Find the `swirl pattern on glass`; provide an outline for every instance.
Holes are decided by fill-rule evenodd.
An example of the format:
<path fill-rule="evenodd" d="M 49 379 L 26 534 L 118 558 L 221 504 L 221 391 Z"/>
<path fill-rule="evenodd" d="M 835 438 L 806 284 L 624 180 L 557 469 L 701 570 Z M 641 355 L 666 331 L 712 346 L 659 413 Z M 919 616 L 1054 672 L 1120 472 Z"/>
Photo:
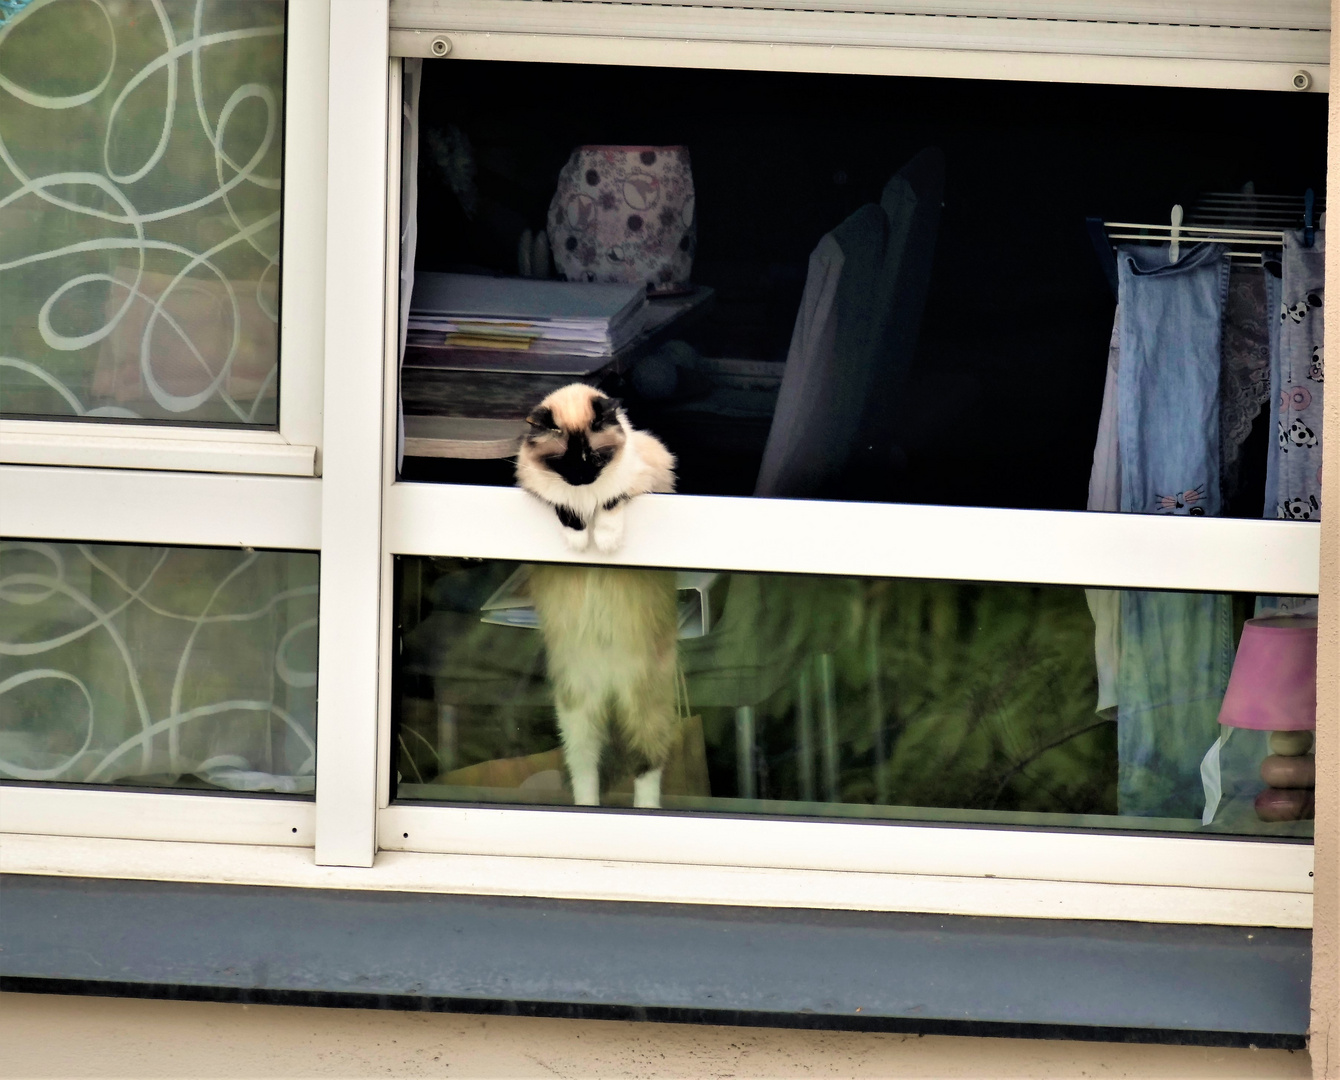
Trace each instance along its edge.
<path fill-rule="evenodd" d="M 8 780 L 208 787 L 236 790 L 306 793 L 314 789 L 318 556 L 311 553 L 8 541 L 0 544 L 0 778 Z"/>
<path fill-rule="evenodd" d="M 0 413 L 12 416 L 146 420 L 273 427 L 277 423 L 279 282 L 285 0 L 34 0 L 0 24 Z"/>

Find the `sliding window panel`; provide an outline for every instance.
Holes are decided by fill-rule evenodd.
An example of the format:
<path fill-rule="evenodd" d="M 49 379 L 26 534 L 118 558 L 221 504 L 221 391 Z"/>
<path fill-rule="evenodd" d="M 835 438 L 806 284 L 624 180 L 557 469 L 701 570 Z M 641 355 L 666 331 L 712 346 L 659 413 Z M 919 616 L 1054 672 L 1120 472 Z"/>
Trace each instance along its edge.
<path fill-rule="evenodd" d="M 622 400 L 632 426 L 654 432 L 678 458 L 678 495 L 635 498 L 617 554 L 570 551 L 552 509 L 516 488 L 512 456 L 539 399 L 573 376 L 496 350 L 472 366 L 450 351 L 476 345 L 413 335 L 403 370 L 406 463 L 384 493 L 383 660 L 395 683 L 381 692 L 379 845 L 450 857 L 425 865 L 424 882 L 481 892 L 1293 925 L 1310 920 L 1310 822 L 1264 822 L 1255 808 L 1268 735 L 1238 732 L 1220 761 L 1221 791 L 1211 814 L 1198 769 L 1216 742 L 1222 686 L 1171 721 L 1173 770 L 1103 700 L 1091 598 L 1198 608 L 1218 630 L 1217 679 L 1255 596 L 1315 596 L 1320 535 L 1316 522 L 1263 520 L 1255 471 L 1243 485 L 1259 500 L 1221 510 L 1179 481 L 1170 504 L 1101 506 L 1089 499 L 1115 313 L 1100 247 L 1084 233 L 1084 216 L 1134 198 L 1125 177 L 1108 186 L 1113 125 L 1147 145 L 1153 117 L 1203 101 L 1219 125 L 1270 112 L 1277 96 L 1228 90 L 1286 88 L 1300 61 L 1325 63 L 1313 25 L 1268 35 L 1281 51 L 1244 47 L 1250 36 L 1199 27 L 1157 57 L 1137 47 L 1178 36 L 1152 27 L 1101 28 L 1121 57 L 1078 46 L 1085 26 L 957 25 L 997 36 L 888 49 L 836 49 L 837 35 L 934 31 L 941 21 L 815 13 L 710 12 L 628 5 L 616 30 L 555 18 L 555 4 L 457 5 L 449 27 L 412 2 L 392 4 L 392 53 L 428 57 L 420 109 L 417 277 L 470 265 L 502 277 L 536 276 L 535 250 L 516 238 L 545 234 L 557 176 L 575 145 L 689 146 L 697 192 L 694 285 L 713 302 L 675 324 L 668 345 L 592 381 Z M 847 468 L 804 490 L 761 483 L 772 436 L 804 428 L 780 410 L 809 257 L 818 238 L 896 184 L 900 167 L 939 146 L 946 159 L 942 229 L 919 353 L 924 374 L 871 444 L 878 466 Z M 678 635 L 677 729 L 653 798 L 648 757 L 606 711 L 595 782 L 574 774 L 558 639 L 527 619 L 526 571 L 676 579 L 687 615 Z M 1301 196 L 1324 170 L 1324 109 L 1300 95 L 1307 132 L 1283 173 L 1274 147 L 1232 152 L 1214 162 L 1169 131 L 1169 172 L 1138 193 L 1138 221 L 1166 221 L 1173 191 L 1237 190 L 1252 175 Z M 736 109 L 553 111 L 526 88 L 569 79 L 590 86 L 656 83 Z M 628 674 L 627 635 L 615 634 L 567 673 L 616 681 Z M 1251 463 L 1264 471 L 1275 409 L 1253 397 Z M 923 79 L 740 75 L 746 69 L 932 76 Z M 1084 149 L 1065 142 L 1099 112 L 1114 121 Z M 811 440 L 812 454 L 840 459 L 841 424 Z M 554 264 L 583 246 L 558 225 Z M 832 410 L 834 395 L 792 394 L 810 411 Z M 748 592 L 791 597 L 743 614 Z M 1203 418 L 1185 408 L 1169 422 L 1194 431 Z M 393 145 L 387 187 L 399 191 L 400 156 Z M 686 42 L 689 20 L 718 40 Z M 1029 134 L 1018 116 L 1050 118 Z"/>
<path fill-rule="evenodd" d="M 1312 865 L 1310 789 L 1272 789 L 1279 766 L 1310 770 L 1309 731 L 1278 748 L 1270 732 L 1221 726 L 1234 653 L 1253 596 L 807 574 L 712 572 L 462 558 L 397 557 L 389 657 L 394 657 L 387 758 L 390 800 L 379 816 L 382 848 L 455 856 L 424 878 L 470 891 L 679 902 L 741 903 L 1250 924 L 1309 925 Z"/>
<path fill-rule="evenodd" d="M 1253 595 L 800 574 L 769 574 L 436 558 L 404 558 L 399 567 L 394 798 L 412 801 L 604 806 L 689 813 L 1306 839 L 1312 832 L 1311 714 L 1301 700 L 1292 711 L 1251 667 L 1262 625 L 1243 633 L 1256 603 Z M 1303 664 L 1315 656 L 1315 634 L 1278 628 Z M 1277 668 L 1294 660 L 1272 646 Z M 1229 697 L 1236 650 L 1241 671 Z"/>
<path fill-rule="evenodd" d="M 0 27 L 0 230 L 0 420 L 3 460 L 25 463 L 311 475 L 317 470 L 321 420 L 321 348 L 325 146 L 326 2 L 319 0 L 289 10 L 284 0 L 171 1 L 153 5 L 137 2 L 112 6 L 60 3 L 21 6 Z"/>
<path fill-rule="evenodd" d="M 280 216 L 283 134 L 284 4 L 268 0 L 196 4 L 170 0 L 162 6 L 53 4 L 23 7 L 0 26 L 0 66 L 7 103 L 0 126 L 4 149 L 0 223 L 6 246 L 0 265 L 5 414 L 273 426 L 277 424 Z"/>
<path fill-rule="evenodd" d="M 400 385 L 405 425 L 402 480 L 511 487 L 526 420 L 550 393 L 579 380 L 618 400 L 631 427 L 652 433 L 675 457 L 674 491 L 683 495 L 1316 521 L 1323 426 L 1320 312 L 1327 137 L 1325 96 L 1184 88 L 708 70 L 462 60 L 424 60 L 413 145 L 403 155 L 407 190 L 417 182 L 413 276 Z M 580 101 L 554 100 L 551 85 L 582 85 Z M 1114 170 L 1113 160 L 1157 160 L 1157 170 Z M 1275 135 L 1282 108 L 1297 121 L 1295 138 Z M 1193 131 L 1163 121 L 1187 112 L 1202 119 Z"/>
<path fill-rule="evenodd" d="M 317 556 L 310 553 L 9 540 L 0 545 L 0 777 L 7 781 L 310 796 L 315 786 Z"/>

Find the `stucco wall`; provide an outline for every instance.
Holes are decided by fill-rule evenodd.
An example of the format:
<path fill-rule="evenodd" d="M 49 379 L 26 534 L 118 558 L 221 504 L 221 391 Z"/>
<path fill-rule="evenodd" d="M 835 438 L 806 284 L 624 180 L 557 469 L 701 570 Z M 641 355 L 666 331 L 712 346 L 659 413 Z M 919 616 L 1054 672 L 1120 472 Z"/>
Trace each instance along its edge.
<path fill-rule="evenodd" d="M 593 1021 L 581 1021 L 9 994 L 0 995 L 0 1073 L 7 1078 L 242 1078 L 433 1076 L 460 1078 L 651 1077 L 715 1078 L 812 1077 L 1007 1080 L 1092 1077 L 1173 1080 L 1308 1077 L 1311 1066 L 1306 1052 L 1205 1049 L 1090 1043 L 862 1034 Z"/>
<path fill-rule="evenodd" d="M 1333 515 L 1323 521 L 1318 668 L 1317 804 L 1314 893 L 1314 942 L 1312 996 L 1312 1047 L 1317 1078 L 1340 1079 L 1340 530 Z M 1340 442 L 1333 434 L 1340 431 L 1340 395 L 1332 393 L 1326 396 L 1324 424 L 1332 436 L 1324 445 L 1323 502 L 1332 509 L 1340 507 Z M 1340 94 L 1330 94 L 1327 191 L 1337 190 L 1334 182 L 1340 175 Z M 1333 303 L 1325 308 L 1325 336 L 1332 343 L 1340 337 L 1340 311 Z M 1340 245 L 1332 243 L 1326 253 L 1326 277 L 1333 279 L 1340 273 Z M 1340 76 L 1340 32 L 1331 36 L 1332 80 Z M 1340 0 L 1332 0 L 1332 26 L 1340 29 Z"/>

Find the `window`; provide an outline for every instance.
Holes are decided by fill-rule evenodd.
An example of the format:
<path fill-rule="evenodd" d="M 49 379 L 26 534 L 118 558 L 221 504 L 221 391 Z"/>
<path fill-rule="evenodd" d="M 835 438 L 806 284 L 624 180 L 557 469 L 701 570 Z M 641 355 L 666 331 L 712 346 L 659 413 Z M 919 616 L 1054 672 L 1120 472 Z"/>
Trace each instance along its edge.
<path fill-rule="evenodd" d="M 1191 49 L 1187 90 L 1153 44 L 1182 31 L 1143 23 L 1102 44 L 1084 26 L 991 27 L 969 56 L 948 39 L 829 41 L 845 15 L 620 7 L 592 25 L 587 5 L 537 6 L 459 8 L 462 29 L 438 34 L 423 5 L 404 3 L 386 56 L 380 6 L 342 6 L 329 25 L 329 55 L 342 77 L 327 84 L 311 53 L 327 37 L 305 4 L 287 9 L 279 433 L 173 429 L 174 447 L 152 446 L 154 424 L 106 424 L 79 438 L 26 418 L 31 457 L 0 472 L 4 535 L 21 543 L 247 550 L 320 570 L 315 800 L 5 786 L 5 817 L 24 832 L 221 841 L 199 857 L 228 879 L 633 899 L 833 906 L 1302 926 L 1311 918 L 1307 824 L 1261 822 L 1245 814 L 1233 756 L 1260 753 L 1261 736 L 1233 737 L 1221 761 L 1222 803 L 1208 826 L 1191 756 L 1153 774 L 1178 801 L 1168 812 L 1123 814 L 1121 728 L 1100 716 L 1087 590 L 1178 598 L 1226 612 L 1229 642 L 1259 598 L 1317 594 L 1319 527 L 1243 505 L 1236 515 L 1085 513 L 1113 314 L 1104 268 L 1083 225 L 1097 190 L 1128 192 L 1137 222 L 1157 223 L 1183 192 L 1247 183 L 1324 201 L 1319 98 L 1282 92 L 1303 63 L 1324 83 L 1315 30 L 1212 32 Z M 714 92 L 733 110 L 715 133 L 701 109 L 688 111 L 710 150 L 694 158 L 700 256 L 719 307 L 673 337 L 710 361 L 698 390 L 756 407 L 692 417 L 696 361 L 683 365 L 686 401 L 626 394 L 636 423 L 663 435 L 682 459 L 683 493 L 636 498 L 617 554 L 570 553 L 552 510 L 514 486 L 501 457 L 430 456 L 412 372 L 397 365 L 416 272 L 500 271 L 528 229 L 533 269 L 540 218 L 514 219 L 496 196 L 510 176 L 526 207 L 547 209 L 531 160 L 592 142 L 632 143 L 641 124 L 675 124 L 674 94 L 619 117 L 629 131 L 594 131 L 600 108 L 578 104 L 559 116 L 547 147 L 517 103 L 587 79 L 593 87 L 670 85 L 698 104 Z M 775 401 L 819 219 L 839 225 L 925 145 L 995 138 L 1001 187 L 1024 191 L 1047 169 L 1012 158 L 1036 110 L 1031 142 L 1112 185 L 1024 201 L 1061 238 L 1042 301 L 1007 269 L 955 306 L 956 261 L 935 260 L 922 337 L 941 351 L 907 402 L 921 424 L 897 489 L 755 493 Z M 535 666 L 542 631 L 485 621 L 489 600 L 528 599 L 517 571 L 591 565 L 675 577 L 681 653 L 713 654 L 726 637 L 767 661 L 766 685 L 709 696 L 687 669 L 678 715 L 699 719 L 698 793 L 664 782 L 662 806 L 621 807 L 617 789 L 599 810 L 566 805 L 549 692 Z M 1007 689 L 974 658 L 995 633 L 1054 661 L 1056 681 L 1011 691 L 1012 721 L 995 742 L 980 725 L 960 760 L 902 739 L 939 706 L 967 728 L 966 698 Z M 1175 123 L 1157 129 L 1164 155 L 1126 186 L 1106 171 L 1092 116 L 1133 102 L 1146 118 L 1202 106 L 1208 130 L 1249 132 L 1198 176 Z M 867 138 L 851 161 L 806 160 L 807 174 L 767 192 L 775 232 L 738 201 L 749 177 L 737 164 L 779 131 L 832 151 L 831 134 L 808 100 L 822 93 L 848 98 Z M 992 224 L 1003 203 L 979 168 L 967 199 L 952 195 L 964 172 L 945 171 L 945 250 L 967 264 L 976 227 L 997 252 L 1031 254 L 1027 214 Z M 511 442 L 542 384 L 532 381 L 503 414 L 464 414 L 494 441 Z M 988 354 L 994 310 L 1039 389 L 1036 401 Z M 477 646 L 495 662 L 496 701 L 466 701 L 470 671 L 446 654 Z M 1311 135 L 1278 147 L 1256 131 L 1282 100 Z M 915 669 L 943 664 L 924 716 L 898 695 Z M 874 137 L 906 123 L 899 94 L 931 110 L 896 148 Z M 977 131 L 931 92 L 996 109 Z M 422 364 L 447 404 L 461 402 L 459 371 Z M 1022 65 L 1019 33 L 1068 34 Z M 136 428 L 133 449 L 84 445 L 104 429 Z M 546 767 L 500 785 L 507 761 L 549 754 Z M 985 793 L 929 791 L 935 770 L 966 778 Z M 462 197 L 472 162 L 479 200 L 472 220 Z M 1054 104 L 1072 107 L 1073 130 L 1049 125 Z M 937 611 L 959 619 L 936 647 Z M 763 23 L 809 44 L 767 40 Z M 892 17 L 878 31 L 931 25 Z M 288 392 L 292 371 L 306 381 L 305 398 Z M 1200 707 L 1208 732 L 1218 689 Z M 174 812 L 151 819 L 143 799 Z M 491 87 L 486 104 L 459 102 Z"/>
<path fill-rule="evenodd" d="M 173 1 L 154 8 L 131 2 L 107 6 L 74 2 L 18 6 L 0 27 L 0 86 L 6 105 L 0 127 L 0 231 L 6 239 L 0 254 L 0 406 L 8 461 L 313 474 L 320 385 L 304 342 L 279 356 L 282 327 L 303 324 L 305 289 L 284 296 L 280 240 L 309 242 L 302 216 L 283 230 L 286 114 L 285 61 L 287 7 L 281 0 L 237 0 L 192 4 Z M 304 172 L 307 148 L 300 131 L 294 164 Z M 283 314 L 295 302 L 297 319 Z"/>
<path fill-rule="evenodd" d="M 0 669 L 0 811 L 7 829 L 19 834 L 310 846 L 314 835 L 321 490 L 315 473 L 320 435 L 325 94 L 328 14 L 320 3 L 290 7 L 281 0 L 95 4 L 59 0 L 8 6 L 0 20 L 0 317 Z"/>
<path fill-rule="evenodd" d="M 0 548 L 0 695 L 3 737 L 0 775 L 9 780 L 311 794 L 314 787 L 317 556 L 309 553 L 7 541 Z"/>
<path fill-rule="evenodd" d="M 426 62 L 418 104 L 416 296 L 401 382 L 406 414 L 406 479 L 511 485 L 511 453 L 527 412 L 548 392 L 577 377 L 603 387 L 677 456 L 677 491 L 695 494 L 1072 510 L 1161 509 L 1155 497 L 1106 506 L 1090 493 L 1116 296 L 1116 260 L 1095 248 L 1089 219 L 1152 224 L 1150 244 L 1131 243 L 1132 229 L 1109 229 L 1113 242 L 1148 251 L 1174 204 L 1185 204 L 1187 226 L 1255 224 L 1302 227 L 1304 191 L 1322 191 L 1326 154 L 1324 97 L 1200 89 L 451 61 Z M 543 338 L 527 349 L 481 350 L 472 338 L 430 330 L 434 283 L 443 271 L 517 279 L 521 258 L 532 276 L 654 277 L 655 266 L 686 278 L 679 295 L 650 298 L 640 334 L 606 358 L 563 354 Z M 1268 451 L 1277 434 L 1262 365 L 1244 359 L 1219 402 L 1224 477 L 1187 511 L 1261 518 Z M 1220 331 L 1265 334 L 1267 300 L 1262 251 L 1278 273 L 1280 252 L 1238 243 Z M 654 148 L 626 166 L 609 144 L 655 145 L 681 156 L 689 187 L 627 198 L 602 168 L 661 186 Z M 630 268 L 634 244 L 673 248 L 692 239 L 691 260 Z M 1286 104 L 1297 135 L 1283 144 L 1271 131 Z M 557 101 L 544 87 L 581 86 L 578 99 Z"/>
<path fill-rule="evenodd" d="M 1127 638 L 1118 675 L 1158 689 L 1144 695 L 1117 685 L 1125 710 L 1118 724 L 1114 705 L 1100 710 L 1093 616 L 1109 593 L 1076 588 L 805 575 L 654 571 L 417 557 L 400 563 L 395 798 L 414 801 L 571 805 L 578 796 L 581 739 L 594 738 L 601 753 L 600 805 L 634 806 L 633 778 L 664 738 L 660 792 L 649 805 L 691 812 L 1295 837 L 1311 835 L 1311 821 L 1262 821 L 1254 809 L 1268 732 L 1240 730 L 1216 754 L 1220 790 L 1207 797 L 1201 767 L 1218 738 L 1223 683 L 1252 597 L 1126 590 L 1111 594 L 1129 619 L 1158 627 Z M 671 652 L 658 681 L 653 667 L 642 686 L 629 674 L 652 662 L 652 648 Z M 604 619 L 595 657 L 582 619 Z M 660 602 L 664 630 L 640 633 Z"/>
<path fill-rule="evenodd" d="M 90 5 L 60 5 L 11 18 L 0 59 L 7 72 L 5 201 L 4 330 L 6 414 L 190 421 L 274 426 L 277 419 L 280 200 L 283 133 L 283 4 L 170 5 L 157 19 L 124 7 L 117 18 Z M 180 39 L 191 44 L 180 72 L 174 48 Z"/>
<path fill-rule="evenodd" d="M 1209 511 L 1181 489 L 1168 521 L 1156 506 L 1095 506 L 1089 496 L 1113 322 L 1109 241 L 1087 231 L 1085 217 L 1143 222 L 1155 238 L 1175 202 L 1208 214 L 1213 192 L 1294 194 L 1318 187 L 1326 152 L 1320 102 L 1262 92 L 1243 69 L 1203 69 L 1202 90 L 1028 82 L 1047 66 L 1002 83 L 704 70 L 705 60 L 662 40 L 646 52 L 624 52 L 566 8 L 577 38 L 506 53 L 476 35 L 469 20 L 434 39 L 417 8 L 392 47 L 428 59 L 405 70 L 401 320 L 409 329 L 399 389 L 404 411 L 404 466 L 384 491 L 385 657 L 396 666 L 384 720 L 380 844 L 404 851 L 980 873 L 982 832 L 994 824 L 994 851 L 1007 878 L 1047 878 L 1025 851 L 1109 853 L 1108 871 L 1073 872 L 1132 885 L 1156 881 L 1117 852 L 1137 839 L 1162 857 L 1223 867 L 1230 851 L 1257 868 L 1233 887 L 1306 888 L 1309 825 L 1265 823 L 1249 805 L 1259 790 L 1265 736 L 1240 732 L 1219 748 L 1220 792 L 1211 800 L 1200 770 L 1219 731 L 1220 690 L 1196 706 L 1205 712 L 1196 749 L 1178 767 L 1099 711 L 1098 666 L 1089 602 L 1203 609 L 1226 642 L 1245 618 L 1285 596 L 1305 600 L 1318 589 L 1312 572 L 1316 524 L 1268 520 L 1263 476 L 1277 417 L 1264 400 L 1249 408 L 1235 494 Z M 661 806 L 639 801 L 627 772 L 602 778 L 600 810 L 558 810 L 572 801 L 548 671 L 522 577 L 591 555 L 566 552 L 553 512 L 515 489 L 509 460 L 531 407 L 570 377 L 501 350 L 491 364 L 463 355 L 478 342 L 435 339 L 406 296 L 423 274 L 525 275 L 574 148 L 689 146 L 698 227 L 694 284 L 706 284 L 715 307 L 688 313 L 648 356 L 667 371 L 617 367 L 590 378 L 625 403 L 631 421 L 663 438 L 680 459 L 680 495 L 640 497 L 629 510 L 627 541 L 611 561 L 630 575 L 651 568 L 676 578 L 683 626 L 715 627 L 680 641 L 679 746 L 664 772 Z M 899 415 L 884 418 L 901 454 L 863 462 L 809 490 L 759 488 L 809 258 L 823 231 L 879 198 L 885 183 L 925 147 L 944 147 L 944 204 L 917 348 Z M 921 692 L 911 668 L 959 665 L 944 678 L 958 724 L 976 682 L 1005 709 L 1024 691 L 966 658 L 975 635 L 1043 649 L 1057 673 L 1047 692 L 1076 696 L 1003 751 L 984 732 L 978 771 L 941 796 L 909 794 L 917 782 L 935 785 L 912 765 L 894 777 L 900 690 Z M 770 599 L 733 628 L 737 638 L 782 670 L 752 699 L 716 700 L 703 687 L 724 643 L 732 596 Z M 1297 103 L 1311 132 L 1280 154 L 1277 147 L 1191 132 L 1170 119 L 1187 108 L 1228 127 Z M 1054 818 L 1050 794 L 1011 770 L 1044 745 L 1059 758 L 1090 752 L 1083 797 Z M 941 598 L 966 637 L 935 645 L 926 597 Z M 946 767 L 949 750 L 929 738 L 902 746 L 924 774 Z M 824 604 L 848 603 L 845 645 L 824 648 Z M 1107 158 L 1116 143 L 1163 148 L 1116 172 Z M 831 860 L 803 844 L 801 821 L 846 846 Z M 548 114 L 552 85 L 582 86 L 589 93 Z M 661 13 L 679 31 L 704 14 L 685 5 Z M 973 792 L 999 789 L 1020 800 L 1004 812 Z M 733 67 L 785 66 L 741 47 Z M 819 435 L 867 433 L 840 420 Z M 947 863 L 911 854 L 939 843 Z M 892 658 L 898 626 L 905 626 L 902 657 Z M 877 593 L 891 606 L 870 619 Z"/>

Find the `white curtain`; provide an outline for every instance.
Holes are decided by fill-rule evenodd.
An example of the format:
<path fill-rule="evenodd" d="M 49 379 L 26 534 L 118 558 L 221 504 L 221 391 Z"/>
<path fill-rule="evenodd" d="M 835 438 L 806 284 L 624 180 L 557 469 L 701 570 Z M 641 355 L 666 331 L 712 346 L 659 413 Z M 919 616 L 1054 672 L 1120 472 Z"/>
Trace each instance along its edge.
<path fill-rule="evenodd" d="M 399 362 L 404 361 L 410 301 L 414 283 L 414 269 L 417 241 L 417 209 L 419 136 L 418 113 L 423 64 L 421 59 L 403 59 L 402 149 L 400 263 L 399 338 Z M 403 403 L 398 394 L 397 469 L 403 464 L 404 448 L 404 424 Z"/>

